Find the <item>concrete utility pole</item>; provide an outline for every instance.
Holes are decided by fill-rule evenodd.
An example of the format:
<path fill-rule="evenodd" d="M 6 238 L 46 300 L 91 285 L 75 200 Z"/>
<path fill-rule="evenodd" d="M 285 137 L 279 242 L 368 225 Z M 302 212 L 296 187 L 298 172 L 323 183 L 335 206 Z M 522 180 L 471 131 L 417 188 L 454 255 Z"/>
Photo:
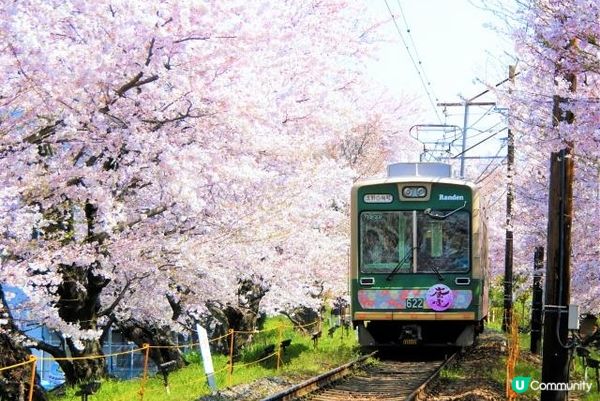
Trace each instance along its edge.
<path fill-rule="evenodd" d="M 470 158 L 465 156 L 466 152 L 477 145 L 470 147 L 472 148 L 467 149 L 468 124 L 469 106 L 496 106 L 496 102 L 475 102 L 475 100 L 491 91 L 488 89 L 469 99 L 465 99 L 464 102 L 447 102 L 437 103 L 437 106 L 442 107 L 464 107 L 464 113 L 462 135 L 462 149 L 460 154 L 461 160 L 460 176 L 464 179 L 465 160 Z M 495 87 L 499 87 L 511 79 L 508 78 L 496 84 Z M 495 135 L 494 134 L 484 140 L 485 141 Z M 517 75 L 513 72 L 513 78 Z M 496 157 L 487 157 L 490 158 L 498 158 Z M 483 142 L 482 141 L 477 144 L 478 145 Z"/>
<path fill-rule="evenodd" d="M 513 183 L 514 167 L 514 136 L 510 126 L 508 130 L 507 147 L 507 187 L 506 210 L 505 256 L 504 294 L 504 309 L 502 329 L 505 333 L 511 325 L 513 314 L 513 241 L 512 214 L 512 205 L 514 197 L 514 187 Z M 515 66 L 509 66 L 509 80 L 514 83 L 515 71 Z"/>
<path fill-rule="evenodd" d="M 535 248 L 534 261 L 534 272 L 532 292 L 531 325 L 530 350 L 532 354 L 538 354 L 539 356 L 541 345 L 541 339 L 543 319 L 542 320 L 543 300 L 542 278 L 543 274 L 544 248 L 540 246 Z"/>
<path fill-rule="evenodd" d="M 464 107 L 464 114 L 462 136 L 462 149 L 460 154 L 461 158 L 460 177 L 464 179 L 465 161 L 465 154 L 467 150 L 466 146 L 467 142 L 468 120 L 469 106 L 495 106 L 497 102 L 474 102 L 474 100 L 485 94 L 489 92 L 489 89 L 471 98 L 466 100 L 462 103 L 455 102 L 447 103 L 437 103 L 438 106 L 447 107 L 453 107 L 460 106 Z"/>

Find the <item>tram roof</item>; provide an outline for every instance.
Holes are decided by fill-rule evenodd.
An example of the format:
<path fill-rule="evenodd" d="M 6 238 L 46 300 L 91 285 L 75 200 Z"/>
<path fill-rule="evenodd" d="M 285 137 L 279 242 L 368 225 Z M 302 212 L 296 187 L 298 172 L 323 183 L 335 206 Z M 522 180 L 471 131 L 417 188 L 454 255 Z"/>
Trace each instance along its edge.
<path fill-rule="evenodd" d="M 478 186 L 471 181 L 464 180 L 455 178 L 441 177 L 415 176 L 394 176 L 392 177 L 384 177 L 361 180 L 354 183 L 353 189 L 357 189 L 361 187 L 374 185 L 406 183 L 435 183 L 455 185 L 462 185 L 470 187 L 473 190 L 477 190 Z"/>

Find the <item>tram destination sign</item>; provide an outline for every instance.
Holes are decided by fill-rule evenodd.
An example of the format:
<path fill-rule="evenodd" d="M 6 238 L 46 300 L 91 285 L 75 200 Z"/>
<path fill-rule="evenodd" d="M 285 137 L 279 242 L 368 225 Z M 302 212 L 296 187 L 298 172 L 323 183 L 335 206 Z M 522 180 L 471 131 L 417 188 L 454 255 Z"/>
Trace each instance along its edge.
<path fill-rule="evenodd" d="M 390 194 L 368 194 L 364 195 L 363 200 L 366 203 L 392 203 L 393 201 L 393 196 Z"/>

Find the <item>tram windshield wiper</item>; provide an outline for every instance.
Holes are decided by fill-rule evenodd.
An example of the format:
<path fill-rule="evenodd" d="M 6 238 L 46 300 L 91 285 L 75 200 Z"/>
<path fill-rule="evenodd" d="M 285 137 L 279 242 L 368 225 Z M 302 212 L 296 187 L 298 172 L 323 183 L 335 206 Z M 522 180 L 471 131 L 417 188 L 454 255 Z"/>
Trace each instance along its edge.
<path fill-rule="evenodd" d="M 385 280 L 388 281 L 396 274 L 403 264 L 409 260 L 412 260 L 412 256 L 415 249 L 419 249 L 419 246 L 414 246 L 416 247 L 411 247 L 410 249 L 403 258 L 394 268 L 388 275 Z"/>
<path fill-rule="evenodd" d="M 444 281 L 444 277 L 442 276 L 440 272 L 437 268 L 434 263 L 431 263 L 430 266 L 431 268 L 437 276 L 440 281 Z"/>
<path fill-rule="evenodd" d="M 441 212 L 432 210 L 431 208 L 428 208 L 424 210 L 424 214 L 425 214 L 433 219 L 442 220 L 463 209 L 466 207 L 467 202 L 465 201 L 462 206 L 456 209 L 445 214 Z"/>

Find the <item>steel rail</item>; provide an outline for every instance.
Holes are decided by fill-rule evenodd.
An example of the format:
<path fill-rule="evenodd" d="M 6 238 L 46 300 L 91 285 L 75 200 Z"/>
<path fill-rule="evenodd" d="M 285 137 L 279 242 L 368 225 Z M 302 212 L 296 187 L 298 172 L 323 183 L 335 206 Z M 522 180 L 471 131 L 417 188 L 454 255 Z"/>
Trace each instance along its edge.
<path fill-rule="evenodd" d="M 432 381 L 438 377 L 441 372 L 449 363 L 455 359 L 459 352 L 455 352 L 442 363 L 423 383 L 410 394 L 406 397 L 405 401 L 414 401 L 420 399 L 419 397 L 422 395 Z"/>
<path fill-rule="evenodd" d="M 323 389 L 331 385 L 338 380 L 347 376 L 351 373 L 351 368 L 356 367 L 370 357 L 374 356 L 376 352 L 369 354 L 332 370 L 293 386 L 278 393 L 262 399 L 261 401 L 286 401 L 298 399 Z M 397 398 L 406 401 L 415 401 L 421 399 L 431 382 L 437 378 L 442 370 L 455 359 L 459 352 L 455 352 L 446 359 L 429 375 L 413 390 L 404 398 Z M 335 395 L 330 399 L 338 399 Z M 326 393 L 331 390 L 325 390 Z M 397 395 L 402 397 L 401 393 Z M 332 388 L 336 388 L 335 384 Z"/>
<path fill-rule="evenodd" d="M 351 373 L 351 368 L 355 367 L 367 360 L 369 358 L 373 356 L 378 352 L 376 351 L 343 365 L 293 386 L 280 392 L 260 400 L 263 401 L 286 401 L 301 397 L 324 387 L 341 378 L 346 376 Z"/>

